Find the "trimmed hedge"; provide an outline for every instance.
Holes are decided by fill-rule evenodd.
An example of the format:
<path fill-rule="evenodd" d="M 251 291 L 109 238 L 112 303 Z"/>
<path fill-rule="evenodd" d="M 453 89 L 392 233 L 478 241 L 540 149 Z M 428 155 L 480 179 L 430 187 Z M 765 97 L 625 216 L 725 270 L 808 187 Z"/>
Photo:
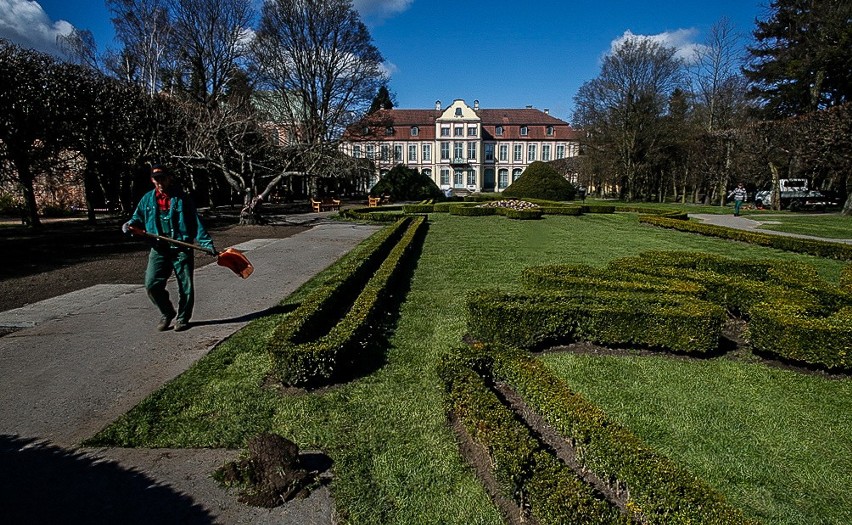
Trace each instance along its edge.
<path fill-rule="evenodd" d="M 541 219 L 543 212 L 540 208 L 517 209 L 509 208 L 490 208 L 496 210 L 496 214 L 502 215 L 510 219 L 519 220 L 534 220 Z"/>
<path fill-rule="evenodd" d="M 852 293 L 852 263 L 847 265 L 841 270 L 840 281 L 840 285 L 843 289 L 849 293 Z"/>
<path fill-rule="evenodd" d="M 540 523 L 742 524 L 757 523 L 748 519 L 705 482 L 651 449 L 628 430 L 612 420 L 596 406 L 572 390 L 538 361 L 517 350 L 496 345 L 476 345 L 472 348 L 457 349 L 441 361 L 438 372 L 445 386 L 448 413 L 461 421 L 471 437 L 488 451 L 494 473 L 504 491 L 520 505 L 528 504 L 531 516 Z M 580 470 L 601 480 L 626 505 L 624 514 L 610 503 L 597 499 L 596 494 L 546 447 L 496 394 L 492 385 L 504 381 L 573 448 Z"/>
<path fill-rule="evenodd" d="M 582 215 L 582 207 L 578 206 L 556 205 L 539 205 L 544 214 L 549 215 L 555 215 L 578 216 Z"/>
<path fill-rule="evenodd" d="M 611 214 L 615 213 L 616 209 L 615 205 L 582 205 L 581 207 L 584 213 L 590 213 Z"/>
<path fill-rule="evenodd" d="M 401 213 L 404 207 L 397 205 L 393 206 L 369 207 L 345 209 L 340 211 L 339 216 L 346 218 L 376 222 L 395 222 L 402 218 Z"/>
<path fill-rule="evenodd" d="M 491 469 L 503 493 L 531 515 L 538 523 L 605 524 L 630 523 L 616 507 L 602 498 L 565 465 L 552 455 L 541 442 L 517 417 L 511 409 L 504 405 L 479 373 L 483 366 L 471 365 L 471 358 L 459 352 L 445 357 L 439 364 L 438 373 L 445 387 L 447 410 L 451 418 L 457 418 L 471 438 L 486 450 L 491 460 Z"/>
<path fill-rule="evenodd" d="M 434 204 L 429 204 L 422 203 L 418 204 L 411 204 L 403 205 L 402 210 L 404 214 L 425 214 L 432 213 L 434 210 Z"/>
<path fill-rule="evenodd" d="M 756 350 L 780 356 L 795 361 L 824 366 L 829 369 L 852 370 L 852 307 L 843 308 L 832 314 L 825 316 L 812 315 L 803 305 L 782 301 L 757 303 L 750 310 L 750 319 L 748 329 L 751 343 Z"/>
<path fill-rule="evenodd" d="M 450 215 L 464 216 L 469 217 L 488 216 L 497 214 L 497 208 L 490 207 L 468 206 L 450 206 L 449 211 Z"/>
<path fill-rule="evenodd" d="M 469 333 L 478 340 L 532 349 L 548 344 L 578 340 L 586 340 L 604 344 L 636 344 L 688 353 L 708 353 L 718 348 L 725 312 L 719 306 L 690 297 L 661 294 L 642 294 L 593 290 L 569 295 L 557 293 L 507 293 L 496 290 L 480 290 L 469 294 L 467 300 L 467 325 Z"/>
<path fill-rule="evenodd" d="M 303 301 L 298 308 L 275 329 L 267 345 L 273 364 L 273 371 L 281 382 L 288 385 L 311 386 L 327 383 L 335 377 L 341 364 L 351 359 L 361 342 L 367 339 L 371 324 L 391 281 L 401 267 L 419 235 L 425 227 L 425 216 L 401 220 L 371 237 L 357 256 L 349 258 L 336 276 L 330 279 Z"/>
<path fill-rule="evenodd" d="M 783 250 L 842 260 L 852 260 L 852 245 L 831 242 L 755 232 L 663 217 L 651 215 L 639 215 L 639 221 L 647 224 L 710 236 L 751 243 Z"/>

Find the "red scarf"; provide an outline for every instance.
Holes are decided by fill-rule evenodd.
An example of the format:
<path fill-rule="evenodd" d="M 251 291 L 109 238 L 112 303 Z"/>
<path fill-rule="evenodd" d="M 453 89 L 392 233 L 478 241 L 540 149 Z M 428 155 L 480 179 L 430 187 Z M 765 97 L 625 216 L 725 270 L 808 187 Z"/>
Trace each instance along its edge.
<path fill-rule="evenodd" d="M 167 194 L 161 191 L 155 190 L 155 194 L 159 210 L 163 212 L 169 211 L 170 207 L 170 201 L 171 197 Z"/>

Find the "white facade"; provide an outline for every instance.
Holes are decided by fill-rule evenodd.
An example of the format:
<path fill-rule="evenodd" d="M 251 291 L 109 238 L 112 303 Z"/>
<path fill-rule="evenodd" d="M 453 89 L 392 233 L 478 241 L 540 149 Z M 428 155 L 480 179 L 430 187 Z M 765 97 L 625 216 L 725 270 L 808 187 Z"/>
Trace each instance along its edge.
<path fill-rule="evenodd" d="M 524 109 L 489 110 L 481 109 L 477 100 L 472 107 L 459 98 L 444 110 L 438 101 L 434 110 L 384 110 L 372 115 L 346 132 L 340 149 L 352 157 L 372 159 L 377 167 L 371 185 L 396 165 L 403 164 L 431 177 L 441 189 L 452 189 L 458 192 L 501 191 L 518 178 L 525 168 L 534 161 L 546 161 L 575 156 L 579 153 L 578 135 L 568 123 L 550 116 L 547 112 L 528 107 Z"/>

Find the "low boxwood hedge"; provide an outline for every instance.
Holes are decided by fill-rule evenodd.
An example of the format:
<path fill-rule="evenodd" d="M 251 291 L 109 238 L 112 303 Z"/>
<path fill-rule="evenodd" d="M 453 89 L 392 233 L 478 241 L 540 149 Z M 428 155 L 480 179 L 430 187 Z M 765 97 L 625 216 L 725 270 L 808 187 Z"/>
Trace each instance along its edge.
<path fill-rule="evenodd" d="M 362 342 L 369 338 L 368 330 L 392 279 L 401 267 L 425 225 L 425 216 L 403 220 L 371 237 L 357 257 L 348 258 L 349 264 L 337 272 L 339 276 L 324 283 L 276 328 L 267 344 L 267 349 L 272 359 L 274 374 L 285 385 L 314 386 L 329 382 L 338 372 L 341 364 L 350 360 Z"/>
<path fill-rule="evenodd" d="M 832 314 L 823 316 L 813 314 L 800 304 L 782 300 L 778 300 L 771 302 L 762 302 L 751 307 L 748 329 L 750 342 L 755 350 L 779 356 L 794 361 L 819 365 L 831 370 L 852 370 L 852 307 L 842 308 Z"/>
<path fill-rule="evenodd" d="M 497 208 L 490 207 L 468 206 L 451 206 L 448 212 L 452 215 L 471 217 L 486 216 L 495 215 L 497 212 Z"/>
<path fill-rule="evenodd" d="M 403 213 L 408 214 L 417 214 L 432 213 L 434 210 L 434 204 L 430 203 L 419 203 L 417 204 L 409 204 L 403 205 L 402 209 Z"/>
<path fill-rule="evenodd" d="M 549 344 L 582 340 L 611 345 L 626 344 L 647 346 L 681 352 L 704 353 L 717 349 L 725 314 L 721 307 L 695 298 L 664 294 L 642 294 L 593 290 L 569 294 L 553 293 L 508 293 L 495 290 L 482 290 L 469 293 L 467 300 L 467 325 L 469 333 L 478 340 L 534 349 Z"/>
<path fill-rule="evenodd" d="M 639 221 L 652 225 L 710 236 L 751 243 L 783 250 L 842 260 L 852 260 L 852 245 L 833 242 L 762 233 L 675 219 L 652 215 L 639 215 Z"/>
<path fill-rule="evenodd" d="M 611 503 L 601 498 L 598 493 L 549 452 L 538 438 L 520 421 L 512 410 L 503 404 L 476 369 L 482 366 L 472 366 L 468 359 L 459 352 L 445 357 L 438 366 L 438 373 L 445 387 L 447 410 L 451 418 L 457 418 L 470 437 L 487 451 L 493 475 L 500 485 L 501 491 L 540 524 L 560 523 L 583 524 L 628 524 L 629 520 Z"/>
<path fill-rule="evenodd" d="M 339 216 L 346 218 L 375 222 L 392 222 L 400 220 L 402 216 L 403 207 L 398 205 L 392 206 L 370 207 L 344 209 L 340 211 Z"/>
<path fill-rule="evenodd" d="M 462 422 L 470 435 L 489 451 L 495 473 L 505 490 L 518 502 L 528 504 L 532 517 L 542 523 L 754 524 L 705 482 L 656 452 L 555 376 L 539 362 L 520 351 L 498 345 L 475 345 L 456 350 L 443 359 L 437 370 L 445 386 L 448 412 Z M 516 414 L 495 394 L 493 384 L 503 382 L 572 447 L 579 469 L 607 485 L 611 493 L 623 503 L 624 512 L 617 512 L 617 506 L 600 501 L 540 440 L 520 418 L 529 414 Z"/>
<path fill-rule="evenodd" d="M 543 214 L 542 208 L 532 208 L 524 209 L 502 208 L 493 208 L 497 214 L 502 215 L 508 218 L 516 220 L 536 220 L 541 218 Z"/>

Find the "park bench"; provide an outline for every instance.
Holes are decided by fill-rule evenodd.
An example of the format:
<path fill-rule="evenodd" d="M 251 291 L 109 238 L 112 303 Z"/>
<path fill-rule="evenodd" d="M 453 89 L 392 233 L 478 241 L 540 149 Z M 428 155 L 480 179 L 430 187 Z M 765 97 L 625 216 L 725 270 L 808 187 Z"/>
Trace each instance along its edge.
<path fill-rule="evenodd" d="M 317 213 L 325 211 L 336 211 L 340 209 L 341 200 L 330 198 L 325 198 L 321 200 L 311 199 L 312 210 Z"/>

